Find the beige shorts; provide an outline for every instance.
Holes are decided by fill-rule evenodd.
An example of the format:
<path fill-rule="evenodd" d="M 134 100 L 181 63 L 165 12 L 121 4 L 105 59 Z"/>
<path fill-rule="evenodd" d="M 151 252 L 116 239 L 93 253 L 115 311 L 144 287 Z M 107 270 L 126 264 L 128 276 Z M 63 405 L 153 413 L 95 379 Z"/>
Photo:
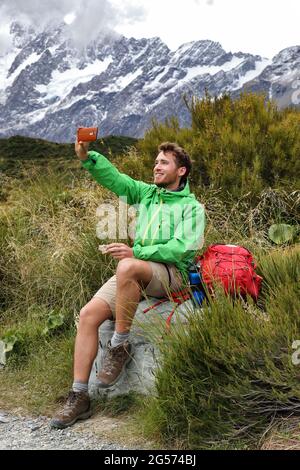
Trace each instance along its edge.
<path fill-rule="evenodd" d="M 147 261 L 147 263 L 152 267 L 152 278 L 146 288 L 141 291 L 141 299 L 143 297 L 150 296 L 160 298 L 165 297 L 173 291 L 179 291 L 182 287 L 182 277 L 175 265 L 171 264 L 166 265 L 162 263 Z M 113 316 L 115 316 L 116 292 L 117 288 L 116 275 L 114 275 L 97 291 L 94 297 L 100 298 L 107 302 L 111 309 Z"/>

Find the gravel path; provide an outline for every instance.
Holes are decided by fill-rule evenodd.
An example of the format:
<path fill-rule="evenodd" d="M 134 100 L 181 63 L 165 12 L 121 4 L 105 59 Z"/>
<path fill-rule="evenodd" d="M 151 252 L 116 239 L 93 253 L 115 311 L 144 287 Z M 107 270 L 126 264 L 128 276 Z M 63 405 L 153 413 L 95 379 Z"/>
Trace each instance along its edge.
<path fill-rule="evenodd" d="M 44 416 L 36 418 L 19 416 L 0 410 L 0 450 L 88 450 L 125 450 L 126 448 L 115 443 L 105 442 L 89 432 L 76 429 L 76 425 L 72 427 L 62 430 L 51 429 L 49 425 L 50 419 Z"/>

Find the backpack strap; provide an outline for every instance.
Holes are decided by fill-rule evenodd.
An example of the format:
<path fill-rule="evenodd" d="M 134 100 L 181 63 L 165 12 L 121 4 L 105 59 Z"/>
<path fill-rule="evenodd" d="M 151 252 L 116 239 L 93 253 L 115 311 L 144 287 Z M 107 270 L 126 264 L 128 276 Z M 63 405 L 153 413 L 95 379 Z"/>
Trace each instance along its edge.
<path fill-rule="evenodd" d="M 169 283 L 169 287 L 171 287 L 171 276 L 169 268 L 167 264 L 166 263 L 162 263 L 166 268 L 168 275 Z"/>

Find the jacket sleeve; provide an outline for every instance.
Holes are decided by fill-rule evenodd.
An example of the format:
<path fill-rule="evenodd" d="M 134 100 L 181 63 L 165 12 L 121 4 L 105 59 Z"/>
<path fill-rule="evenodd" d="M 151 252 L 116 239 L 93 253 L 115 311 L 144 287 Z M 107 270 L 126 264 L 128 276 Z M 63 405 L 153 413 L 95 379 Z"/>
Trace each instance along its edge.
<path fill-rule="evenodd" d="M 87 169 L 94 179 L 100 184 L 113 192 L 119 196 L 124 196 L 127 198 L 126 202 L 131 205 L 140 203 L 140 202 L 144 195 L 151 187 L 149 184 L 135 180 L 126 174 L 120 173 L 117 169 L 107 158 L 95 151 L 88 151 L 88 158 L 82 162 L 82 166 Z"/>
<path fill-rule="evenodd" d="M 205 222 L 205 213 L 203 205 L 196 203 L 196 204 L 185 206 L 184 216 L 176 228 L 174 235 L 174 237 L 164 244 L 158 244 L 147 246 L 143 246 L 139 244 L 135 245 L 133 249 L 134 257 L 138 259 L 169 263 L 174 263 L 183 260 L 186 256 L 187 252 L 191 251 L 195 252 L 203 246 Z"/>

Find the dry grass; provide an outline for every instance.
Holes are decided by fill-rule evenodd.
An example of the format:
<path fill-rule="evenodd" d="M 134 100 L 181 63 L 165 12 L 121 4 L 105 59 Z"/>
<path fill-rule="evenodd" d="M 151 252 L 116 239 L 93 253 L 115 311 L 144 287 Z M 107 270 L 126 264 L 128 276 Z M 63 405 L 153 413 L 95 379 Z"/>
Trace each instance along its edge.
<path fill-rule="evenodd" d="M 50 168 L 41 174 L 39 169 L 29 169 L 23 181 L 2 177 L 1 189 L 4 199 L 0 208 L 0 337 L 10 330 L 19 332 L 23 339 L 20 349 L 22 354 L 13 353 L 5 370 L 0 370 L 0 408 L 22 408 L 31 413 L 50 414 L 56 407 L 60 396 L 66 394 L 72 379 L 72 362 L 74 333 L 74 323 L 81 308 L 105 280 L 114 272 L 115 264 L 99 253 L 95 229 L 97 222 L 96 209 L 101 202 L 109 202 L 117 206 L 118 202 L 116 198 L 111 199 L 111 193 L 98 185 L 85 175 L 57 172 Z M 282 221 L 299 225 L 299 192 L 288 193 L 284 191 L 265 190 L 254 204 L 250 193 L 237 200 L 226 198 L 217 190 L 205 190 L 198 198 L 206 204 L 207 220 L 206 245 L 215 242 L 242 244 L 251 249 L 259 260 L 266 273 L 274 269 L 272 262 L 268 264 L 269 253 L 277 260 L 275 265 L 283 264 L 285 268 L 268 277 L 270 283 L 284 288 L 284 271 L 289 276 L 297 273 L 289 268 L 288 249 L 284 252 L 273 247 L 267 236 L 267 229 L 272 223 Z M 54 310 L 65 315 L 66 322 L 63 328 L 46 337 L 40 334 L 49 313 Z M 170 438 L 175 446 L 180 447 L 183 441 L 175 433 Z M 134 169 L 138 158 L 133 154 L 130 167 L 134 177 Z M 289 292 L 280 291 L 284 297 L 282 302 L 289 303 Z M 278 324 L 284 328 L 287 318 L 283 315 L 281 321 L 278 315 Z M 274 298 L 270 303 L 270 309 L 280 309 Z M 157 442 L 161 431 L 153 428 Z M 255 325 L 260 313 L 253 309 L 256 315 Z M 177 408 L 183 414 L 185 405 Z M 190 428 L 190 441 L 194 437 Z M 228 326 L 224 324 L 223 335 Z M 98 411 L 105 416 L 107 411 Z M 207 396 L 207 387 L 203 393 Z M 140 165 L 137 170 L 142 173 Z M 283 253 L 287 262 L 283 261 Z"/>
<path fill-rule="evenodd" d="M 283 420 L 279 428 L 275 432 L 274 430 L 263 445 L 262 444 L 261 450 L 300 450 L 300 419 L 291 417 Z"/>

